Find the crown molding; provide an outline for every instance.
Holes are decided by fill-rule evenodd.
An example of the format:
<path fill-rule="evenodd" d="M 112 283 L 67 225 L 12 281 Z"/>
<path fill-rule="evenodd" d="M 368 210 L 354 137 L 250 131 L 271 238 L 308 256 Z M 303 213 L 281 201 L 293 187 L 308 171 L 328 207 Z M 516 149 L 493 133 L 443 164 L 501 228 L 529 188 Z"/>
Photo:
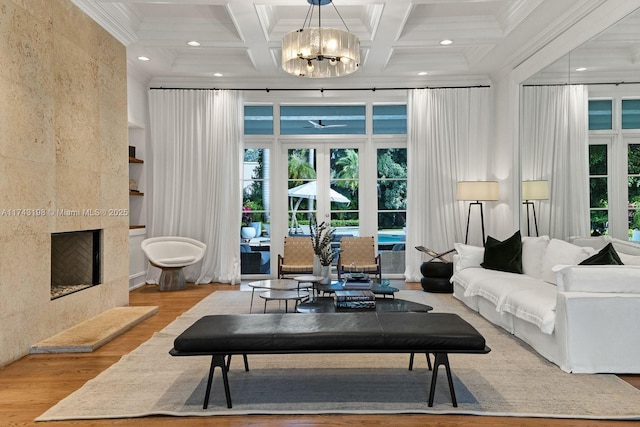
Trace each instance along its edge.
<path fill-rule="evenodd" d="M 100 3 L 89 0 L 70 0 L 80 9 L 124 45 L 127 46 L 138 40 L 137 29 L 141 22 L 140 18 L 131 7 L 126 4 L 110 3 Z M 130 25 L 122 25 L 123 22 L 130 23 Z"/>

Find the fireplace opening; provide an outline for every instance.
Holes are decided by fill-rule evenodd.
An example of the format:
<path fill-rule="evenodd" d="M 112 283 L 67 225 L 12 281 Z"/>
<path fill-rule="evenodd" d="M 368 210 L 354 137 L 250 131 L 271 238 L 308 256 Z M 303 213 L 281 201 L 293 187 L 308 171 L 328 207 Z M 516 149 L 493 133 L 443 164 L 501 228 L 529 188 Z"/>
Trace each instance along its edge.
<path fill-rule="evenodd" d="M 52 233 L 51 238 L 51 300 L 97 285 L 101 283 L 101 230 L 85 230 L 59 233 Z"/>

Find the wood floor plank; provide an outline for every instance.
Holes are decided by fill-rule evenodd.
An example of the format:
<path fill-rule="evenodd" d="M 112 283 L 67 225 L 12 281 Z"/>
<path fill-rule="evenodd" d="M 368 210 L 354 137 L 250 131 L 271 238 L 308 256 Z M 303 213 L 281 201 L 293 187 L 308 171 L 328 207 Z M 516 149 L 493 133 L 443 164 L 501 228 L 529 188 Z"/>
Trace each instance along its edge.
<path fill-rule="evenodd" d="M 197 427 L 214 425 L 220 427 L 287 426 L 324 427 L 381 426 L 400 425 L 408 427 L 436 426 L 443 427 L 494 427 L 517 426 L 582 427 L 637 426 L 637 422 L 494 417 L 472 416 L 399 415 L 346 415 L 272 416 L 194 417 L 149 417 L 121 420 L 91 420 L 38 423 L 32 422 L 36 417 L 120 359 L 125 354 L 133 350 L 209 294 L 218 290 L 233 290 L 239 288 L 223 284 L 189 285 L 187 290 L 174 292 L 158 292 L 154 286 L 145 286 L 130 293 L 130 305 L 159 305 L 159 312 L 92 353 L 74 354 L 41 354 L 29 355 L 14 363 L 0 369 L 0 426 L 85 426 L 89 427 L 112 426 L 156 427 L 173 426 Z M 634 386 L 640 389 L 640 375 L 621 376 Z M 421 289 L 420 284 L 405 284 L 404 289 Z"/>

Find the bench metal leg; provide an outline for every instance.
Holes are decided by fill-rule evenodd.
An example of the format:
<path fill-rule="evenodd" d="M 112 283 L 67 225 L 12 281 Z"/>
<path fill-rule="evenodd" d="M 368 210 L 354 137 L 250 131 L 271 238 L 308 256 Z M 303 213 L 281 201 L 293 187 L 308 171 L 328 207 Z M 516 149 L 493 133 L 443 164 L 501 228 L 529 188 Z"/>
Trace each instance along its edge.
<path fill-rule="evenodd" d="M 428 404 L 429 408 L 433 406 L 438 369 L 440 365 L 444 366 L 446 371 L 453 407 L 458 407 L 457 403 L 449 362 L 447 353 L 435 353 L 435 358 L 434 363 L 431 383 Z"/>
<path fill-rule="evenodd" d="M 232 408 L 227 371 L 228 372 L 227 364 L 223 355 L 213 355 L 210 367 L 204 401 L 203 409 L 207 409 L 213 380 L 214 372 L 216 367 L 220 367 L 222 373 L 226 399 L 227 405 L 228 408 Z"/>
<path fill-rule="evenodd" d="M 245 354 L 243 354 L 243 358 L 245 370 L 247 372 L 249 371 L 247 355 Z M 227 371 L 229 370 L 231 361 L 232 355 L 229 355 L 227 359 L 227 361 L 226 365 Z"/>
<path fill-rule="evenodd" d="M 414 353 L 411 353 L 410 355 L 409 366 L 409 371 L 413 371 Z M 432 370 L 432 366 L 431 361 L 429 355 L 429 353 L 425 353 L 427 364 L 429 370 Z"/>

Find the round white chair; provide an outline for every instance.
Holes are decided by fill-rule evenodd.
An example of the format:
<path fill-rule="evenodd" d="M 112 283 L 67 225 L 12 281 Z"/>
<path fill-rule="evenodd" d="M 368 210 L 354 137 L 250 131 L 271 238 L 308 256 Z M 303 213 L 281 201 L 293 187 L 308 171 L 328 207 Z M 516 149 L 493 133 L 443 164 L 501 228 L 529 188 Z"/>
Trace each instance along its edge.
<path fill-rule="evenodd" d="M 141 248 L 152 266 L 162 269 L 158 291 L 182 290 L 187 288 L 186 281 L 182 268 L 196 263 L 203 258 L 206 248 L 206 244 L 190 238 L 174 236 L 148 238 L 141 242 Z"/>

